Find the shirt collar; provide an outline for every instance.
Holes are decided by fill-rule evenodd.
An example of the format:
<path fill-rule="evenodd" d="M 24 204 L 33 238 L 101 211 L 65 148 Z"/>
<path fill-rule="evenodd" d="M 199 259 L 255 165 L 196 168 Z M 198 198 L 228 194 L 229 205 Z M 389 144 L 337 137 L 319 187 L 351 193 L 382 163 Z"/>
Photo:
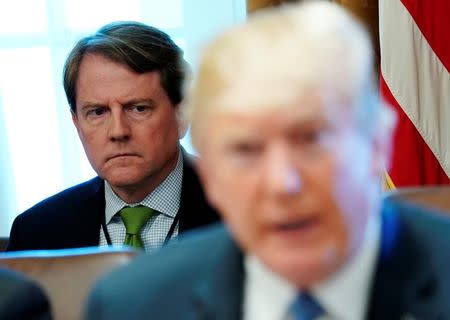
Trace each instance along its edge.
<path fill-rule="evenodd" d="M 174 218 L 178 211 L 180 202 L 181 194 L 183 171 L 183 158 L 181 150 L 178 155 L 177 162 L 175 167 L 162 183 L 158 186 L 140 202 L 136 203 L 128 203 L 121 199 L 112 189 L 109 183 L 105 179 L 105 219 L 107 225 L 115 214 L 125 206 L 130 206 L 143 205 L 151 208 L 161 213 Z M 166 195 L 171 194 L 170 198 Z"/>
<path fill-rule="evenodd" d="M 341 319 L 352 320 L 363 319 L 367 310 L 368 300 L 370 293 L 371 284 L 379 248 L 381 229 L 380 215 L 372 215 L 368 223 L 363 244 L 358 253 L 331 278 L 312 288 L 311 294 L 328 314 L 331 319 Z M 254 256 L 246 256 L 243 261 L 246 274 L 244 288 L 244 320 L 255 319 L 286 319 L 288 310 L 298 291 L 293 285 L 273 272 L 264 265 Z M 353 308 L 348 308 L 349 304 Z"/>
<path fill-rule="evenodd" d="M 381 217 L 377 214 L 372 214 L 369 219 L 362 246 L 353 258 L 346 263 L 341 269 L 329 279 L 318 285 L 312 289 L 312 294 L 321 305 L 333 319 L 344 319 L 353 320 L 364 319 L 367 311 L 368 301 L 370 294 L 373 276 L 379 250 L 381 231 Z M 347 308 L 350 304 L 353 308 Z"/>
<path fill-rule="evenodd" d="M 285 319 L 290 305 L 297 292 L 296 288 L 288 282 L 269 269 L 254 256 L 246 256 L 244 259 L 245 279 L 244 288 L 244 320 L 255 319 L 264 320 Z"/>

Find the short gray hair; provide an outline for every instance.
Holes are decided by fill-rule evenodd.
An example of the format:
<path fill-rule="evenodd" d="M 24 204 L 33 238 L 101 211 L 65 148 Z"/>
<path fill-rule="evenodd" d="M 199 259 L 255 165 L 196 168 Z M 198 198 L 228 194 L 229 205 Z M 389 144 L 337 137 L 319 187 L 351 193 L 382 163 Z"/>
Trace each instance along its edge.
<path fill-rule="evenodd" d="M 76 89 L 79 67 L 84 56 L 89 53 L 99 54 L 117 63 L 123 64 L 138 74 L 154 71 L 159 71 L 161 75 L 161 85 L 166 92 L 172 104 L 177 105 L 183 100 L 183 83 L 189 66 L 183 57 L 183 52 L 167 34 L 158 29 L 139 22 L 129 21 L 119 21 L 105 25 L 95 33 L 79 40 L 67 57 L 63 73 L 63 82 L 68 102 L 72 111 L 76 113 Z"/>

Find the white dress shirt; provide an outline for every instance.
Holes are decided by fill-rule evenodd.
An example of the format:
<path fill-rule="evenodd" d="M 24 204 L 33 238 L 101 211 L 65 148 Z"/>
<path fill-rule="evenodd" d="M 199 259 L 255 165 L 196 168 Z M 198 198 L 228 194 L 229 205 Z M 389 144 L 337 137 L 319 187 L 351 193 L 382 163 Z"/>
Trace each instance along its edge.
<path fill-rule="evenodd" d="M 311 289 L 309 293 L 320 305 L 326 314 L 317 319 L 350 320 L 362 320 L 365 316 L 375 267 L 379 250 L 380 236 L 380 216 L 373 214 L 367 226 L 364 242 L 354 257 L 350 260 L 335 274 L 330 278 Z M 245 274 L 243 320 L 282 320 L 289 319 L 289 309 L 298 292 L 297 288 L 270 270 L 254 256 L 246 256 L 244 262 Z"/>

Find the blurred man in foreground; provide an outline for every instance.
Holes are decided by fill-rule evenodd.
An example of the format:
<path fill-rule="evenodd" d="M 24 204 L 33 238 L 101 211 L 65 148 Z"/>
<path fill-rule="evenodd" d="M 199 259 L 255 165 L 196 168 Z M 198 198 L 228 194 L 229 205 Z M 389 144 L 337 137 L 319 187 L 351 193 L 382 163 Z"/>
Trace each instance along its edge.
<path fill-rule="evenodd" d="M 394 119 L 387 108 L 379 102 L 373 83 L 370 41 L 362 28 L 338 6 L 327 2 L 308 2 L 255 14 L 244 24 L 226 32 L 207 46 L 200 62 L 200 68 L 191 88 L 188 102 L 192 121 L 192 138 L 200 154 L 198 168 L 209 199 L 223 216 L 226 228 L 219 227 L 196 235 L 150 258 L 145 256 L 102 282 L 93 293 L 89 306 L 89 319 L 120 319 L 126 315 L 133 318 L 172 319 L 326 319 L 352 320 L 367 319 L 435 319 L 449 317 L 450 286 L 447 265 L 450 260 L 450 226 L 448 221 L 427 214 L 406 204 L 383 202 L 380 187 L 380 177 L 388 157 Z M 137 276 L 143 280 L 136 285 Z"/>

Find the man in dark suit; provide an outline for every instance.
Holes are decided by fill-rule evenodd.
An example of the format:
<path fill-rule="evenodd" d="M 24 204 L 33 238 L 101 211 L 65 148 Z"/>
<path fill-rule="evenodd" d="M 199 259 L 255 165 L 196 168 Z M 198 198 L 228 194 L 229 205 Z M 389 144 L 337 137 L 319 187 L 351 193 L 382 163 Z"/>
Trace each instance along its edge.
<path fill-rule="evenodd" d="M 151 251 L 174 237 L 180 232 L 214 222 L 219 218 L 207 203 L 195 172 L 186 153 L 182 151 L 179 142 L 186 132 L 186 124 L 181 115 L 182 87 L 187 64 L 183 58 L 183 53 L 168 35 L 157 29 L 137 22 L 118 22 L 106 25 L 93 34 L 80 40 L 72 50 L 67 59 L 64 70 L 64 87 L 71 110 L 72 118 L 88 158 L 98 177 L 48 198 L 18 216 L 14 221 L 7 250 L 44 249 L 66 248 L 125 243 Z"/>
<path fill-rule="evenodd" d="M 51 319 L 49 303 L 42 290 L 35 284 L 31 281 L 16 273 L 5 269 L 0 269 L 0 319 L 17 320 L 49 320 Z"/>
<path fill-rule="evenodd" d="M 92 294 L 87 311 L 87 319 L 191 319 L 256 319 L 260 320 L 303 319 L 447 319 L 450 315 L 450 278 L 447 268 L 450 257 L 450 222 L 408 205 L 382 200 L 380 178 L 387 162 L 394 120 L 391 110 L 379 101 L 373 84 L 370 41 L 363 28 L 338 5 L 327 2 L 312 1 L 254 14 L 247 22 L 224 33 L 207 46 L 200 62 L 200 67 L 188 97 L 192 126 L 192 139 L 200 154 L 197 164 L 208 198 L 224 218 L 225 226 L 201 232 L 153 255 L 140 257 L 131 264 L 102 280 Z"/>
<path fill-rule="evenodd" d="M 135 319 L 146 319 L 150 313 L 153 319 L 216 319 L 243 319 L 243 298 L 245 294 L 245 281 L 244 254 L 236 244 L 227 230 L 221 227 L 211 227 L 193 237 L 186 239 L 176 246 L 158 253 L 151 259 L 147 256 L 139 257 L 128 267 L 113 274 L 101 282 L 91 297 L 88 319 L 122 319 L 128 317 Z M 382 236 L 376 272 L 374 273 L 365 315 L 359 319 L 383 320 L 388 319 L 449 319 L 449 309 L 450 275 L 447 271 L 450 260 L 448 252 L 449 238 L 448 240 L 449 223 L 441 217 L 430 217 L 428 213 L 407 204 L 393 202 L 389 199 L 385 202 L 382 217 Z M 270 305 L 276 293 L 272 292 L 261 292 L 267 296 L 266 303 Z M 350 309 L 357 309 L 351 300 L 344 307 Z M 132 298 L 123 299 L 123 295 L 134 293 Z M 141 277 L 137 286 L 136 277 Z M 114 304 L 122 299 L 123 304 Z M 146 273 L 153 275 L 145 278 Z M 416 239 L 421 239 L 419 246 Z M 443 239 L 446 246 L 442 246 Z"/>

